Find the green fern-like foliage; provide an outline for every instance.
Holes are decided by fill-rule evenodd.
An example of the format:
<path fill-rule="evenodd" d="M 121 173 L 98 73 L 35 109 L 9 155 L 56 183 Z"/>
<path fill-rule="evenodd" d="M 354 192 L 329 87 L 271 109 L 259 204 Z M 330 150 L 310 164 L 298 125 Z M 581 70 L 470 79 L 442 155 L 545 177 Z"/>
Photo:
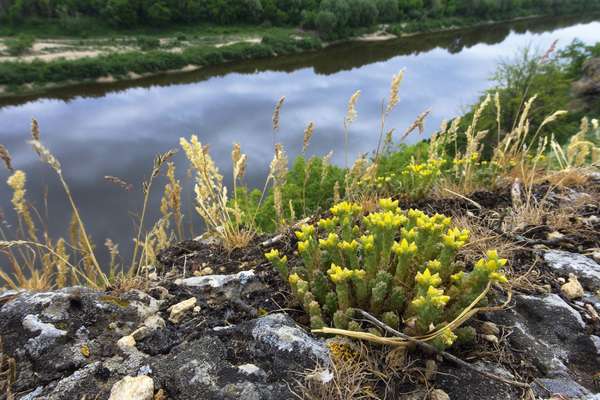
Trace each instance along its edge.
<path fill-rule="evenodd" d="M 302 266 L 288 272 L 287 259 L 274 250 L 266 255 L 289 283 L 295 297 L 310 316 L 312 327 L 316 329 L 329 325 L 342 329 L 358 330 L 363 328 L 352 318 L 355 307 L 366 310 L 393 327 L 412 335 L 423 335 L 443 327 L 455 318 L 481 294 L 490 282 L 505 282 L 506 278 L 501 271 L 506 262 L 491 250 L 468 271 L 455 260 L 458 250 L 469 242 L 469 231 L 453 228 L 451 218 L 438 214 L 430 216 L 418 210 L 401 211 L 396 200 L 381 199 L 378 211 L 365 215 L 360 205 L 347 202 L 339 203 L 331 208 L 332 217 L 323 219 L 314 225 L 304 225 L 296 234 L 298 240 L 298 252 L 303 261 Z M 457 337 L 450 329 L 445 329 L 443 335 L 437 337 L 434 344 L 440 348 L 450 347 Z"/>

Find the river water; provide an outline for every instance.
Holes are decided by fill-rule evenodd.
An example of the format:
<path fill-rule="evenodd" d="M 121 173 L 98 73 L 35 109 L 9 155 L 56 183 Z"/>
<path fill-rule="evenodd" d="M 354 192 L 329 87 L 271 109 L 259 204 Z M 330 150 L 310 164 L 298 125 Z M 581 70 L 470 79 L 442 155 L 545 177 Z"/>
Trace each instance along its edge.
<path fill-rule="evenodd" d="M 382 42 L 341 44 L 313 53 L 226 65 L 180 75 L 168 75 L 127 83 L 83 85 L 53 91 L 40 96 L 0 100 L 0 141 L 12 153 L 14 166 L 28 173 L 28 197 L 47 221 L 49 230 L 55 236 L 67 234 L 70 210 L 56 177 L 46 165 L 40 163 L 28 144 L 30 120 L 34 116 L 40 123 L 42 140 L 60 160 L 89 231 L 100 249 L 107 237 L 119 243 L 124 258 L 129 254 L 134 230 L 134 219 L 141 207 L 141 181 L 150 174 L 154 154 L 178 147 L 179 138 L 194 133 L 206 144 L 225 177 L 231 176 L 230 155 L 232 142 L 239 142 L 249 159 L 247 182 L 252 186 L 261 186 L 272 156 L 271 118 L 274 105 L 281 96 L 287 96 L 282 110 L 279 137 L 292 159 L 301 151 L 303 128 L 312 120 L 317 126 L 307 155 L 323 155 L 334 149 L 334 162 L 344 165 L 343 122 L 349 97 L 359 88 L 362 92 L 357 106 L 358 120 L 351 126 L 349 144 L 350 158 L 373 149 L 378 138 L 381 101 L 388 96 L 390 79 L 401 69 L 405 70 L 400 103 L 386 123 L 402 132 L 423 110 L 432 109 L 425 130 L 432 132 L 443 119 L 453 117 L 477 100 L 481 92 L 492 84 L 489 79 L 499 61 L 514 57 L 519 49 L 529 46 L 544 50 L 556 39 L 562 47 L 576 38 L 586 43 L 600 41 L 600 17 L 526 20 L 451 32 L 422 35 Z M 3 230 L 9 231 L 14 219 L 10 201 L 11 193 L 5 182 L 8 172 L 0 170 L 0 207 L 6 215 Z M 149 224 L 157 219 L 163 180 L 158 180 L 150 202 Z M 134 185 L 133 191 L 126 191 L 104 180 L 105 175 L 117 176 Z M 184 180 L 187 162 L 181 151 L 174 159 Z M 190 210 L 188 200 L 185 207 L 188 221 L 198 222 L 198 216 Z M 191 182 L 185 179 L 186 199 L 191 198 Z M 106 260 L 105 250 L 101 249 L 100 259 Z"/>

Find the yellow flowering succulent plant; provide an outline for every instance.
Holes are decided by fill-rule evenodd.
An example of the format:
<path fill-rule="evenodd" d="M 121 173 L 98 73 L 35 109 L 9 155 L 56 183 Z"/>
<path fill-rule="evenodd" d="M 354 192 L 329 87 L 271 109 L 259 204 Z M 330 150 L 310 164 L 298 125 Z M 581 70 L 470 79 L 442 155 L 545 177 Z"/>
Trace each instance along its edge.
<path fill-rule="evenodd" d="M 298 252 L 304 263 L 289 273 L 283 266 L 288 261 L 275 250 L 267 253 L 267 257 L 288 281 L 296 298 L 310 316 L 312 328 L 319 328 L 330 324 L 339 329 L 361 330 L 361 324 L 352 319 L 354 308 L 361 308 L 380 318 L 389 325 L 413 335 L 424 335 L 435 329 L 443 329 L 443 334 L 437 337 L 434 344 L 441 348 L 450 347 L 457 335 L 445 326 L 478 297 L 490 282 L 505 282 L 506 278 L 501 271 L 507 260 L 500 259 L 496 251 L 490 251 L 468 271 L 455 260 L 458 250 L 469 242 L 470 232 L 453 227 L 451 218 L 438 214 L 430 216 L 419 210 L 400 210 L 397 200 L 381 199 L 378 210 L 365 216 L 360 205 L 347 202 L 340 203 L 331 208 L 332 217 L 320 220 L 314 225 L 303 225 L 296 234 L 298 241 Z"/>

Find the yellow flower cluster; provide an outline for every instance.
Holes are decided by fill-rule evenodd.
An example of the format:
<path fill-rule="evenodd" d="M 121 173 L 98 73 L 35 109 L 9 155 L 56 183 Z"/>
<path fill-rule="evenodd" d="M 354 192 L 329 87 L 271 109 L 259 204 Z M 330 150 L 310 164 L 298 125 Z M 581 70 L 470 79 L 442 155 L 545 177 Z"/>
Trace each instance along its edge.
<path fill-rule="evenodd" d="M 370 226 L 378 228 L 383 229 L 397 228 L 404 224 L 408 221 L 404 215 L 391 211 L 387 211 L 381 212 L 372 213 L 365 217 L 364 216 L 364 221 Z"/>
<path fill-rule="evenodd" d="M 343 268 L 333 263 L 332 262 L 331 267 L 328 271 L 331 281 L 336 284 L 340 283 L 345 282 L 353 278 L 364 279 L 365 274 L 365 270 L 351 270 L 347 268 Z"/>
<path fill-rule="evenodd" d="M 358 249 L 359 243 L 355 240 L 350 241 L 352 242 L 343 241 L 338 243 L 337 245 L 340 250 L 345 251 L 355 251 Z"/>
<path fill-rule="evenodd" d="M 362 207 L 358 204 L 344 201 L 335 205 L 330 209 L 331 213 L 335 216 L 348 215 L 355 216 L 359 215 L 362 211 Z"/>
<path fill-rule="evenodd" d="M 300 231 L 296 231 L 295 234 L 299 241 L 305 241 L 313 237 L 315 232 L 315 227 L 312 225 L 305 224 L 300 227 Z"/>
<path fill-rule="evenodd" d="M 425 178 L 430 177 L 435 177 L 441 174 L 440 168 L 443 164 L 444 160 L 431 160 L 426 163 L 412 163 L 405 167 L 401 174 L 408 175 Z"/>
<path fill-rule="evenodd" d="M 321 248 L 330 249 L 332 249 L 336 247 L 339 241 L 339 236 L 335 233 L 330 233 L 326 239 L 319 239 L 319 244 Z"/>
<path fill-rule="evenodd" d="M 396 254 L 400 256 L 403 255 L 409 255 L 416 254 L 417 250 L 418 250 L 417 245 L 413 242 L 409 243 L 407 239 L 405 238 L 400 241 L 400 243 L 396 242 L 394 243 L 392 247 L 392 251 Z"/>
<path fill-rule="evenodd" d="M 379 205 L 383 210 L 390 211 L 395 211 L 397 210 L 399 205 L 399 201 L 397 200 L 393 200 L 390 198 L 379 199 Z"/>
<path fill-rule="evenodd" d="M 443 243 L 448 247 L 456 250 L 462 247 L 466 244 L 469 239 L 470 235 L 470 231 L 466 229 L 461 230 L 457 228 L 452 228 L 454 229 L 449 229 L 447 233 L 442 237 Z"/>
<path fill-rule="evenodd" d="M 339 218 L 337 217 L 334 217 L 330 218 L 320 219 L 317 224 L 319 228 L 324 230 L 327 231 L 331 231 L 337 226 L 339 222 Z"/>
<path fill-rule="evenodd" d="M 438 273 L 432 274 L 427 267 L 423 273 L 419 272 L 418 271 L 415 277 L 415 280 L 421 287 L 426 288 L 431 287 L 436 287 L 441 284 L 442 280 Z"/>
<path fill-rule="evenodd" d="M 416 308 L 424 307 L 429 304 L 430 304 L 437 308 L 441 308 L 447 304 L 451 297 L 443 294 L 443 289 L 438 289 L 430 285 L 424 297 L 423 295 L 419 296 L 412 301 L 412 303 Z"/>
<path fill-rule="evenodd" d="M 285 254 L 282 258 L 278 249 L 273 249 L 267 253 L 265 253 L 265 257 L 266 257 L 268 261 L 272 262 L 277 261 L 287 262 L 287 257 Z"/>
<path fill-rule="evenodd" d="M 475 271 L 486 274 L 489 277 L 490 281 L 505 283 L 508 281 L 505 275 L 499 271 L 502 267 L 506 265 L 507 261 L 508 260 L 499 258 L 496 250 L 489 250 L 486 255 L 487 255 L 487 260 L 483 259 L 477 261 L 474 267 Z"/>

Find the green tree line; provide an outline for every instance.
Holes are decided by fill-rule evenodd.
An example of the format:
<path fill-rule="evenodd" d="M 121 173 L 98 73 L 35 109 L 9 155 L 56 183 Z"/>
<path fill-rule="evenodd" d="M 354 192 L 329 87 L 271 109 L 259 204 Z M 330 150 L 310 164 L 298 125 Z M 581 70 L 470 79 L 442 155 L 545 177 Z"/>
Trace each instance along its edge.
<path fill-rule="evenodd" d="M 19 24 L 32 19 L 71 20 L 83 17 L 91 17 L 103 22 L 120 28 L 156 26 L 185 23 L 211 23 L 220 25 L 237 24 L 291 26 L 298 26 L 308 29 L 316 29 L 325 36 L 333 37 L 345 35 L 354 28 L 371 26 L 376 23 L 391 23 L 434 18 L 467 17 L 481 19 L 492 19 L 537 14 L 560 14 L 586 11 L 600 7 L 600 0 L 0 0 L 0 18 L 6 23 Z"/>

